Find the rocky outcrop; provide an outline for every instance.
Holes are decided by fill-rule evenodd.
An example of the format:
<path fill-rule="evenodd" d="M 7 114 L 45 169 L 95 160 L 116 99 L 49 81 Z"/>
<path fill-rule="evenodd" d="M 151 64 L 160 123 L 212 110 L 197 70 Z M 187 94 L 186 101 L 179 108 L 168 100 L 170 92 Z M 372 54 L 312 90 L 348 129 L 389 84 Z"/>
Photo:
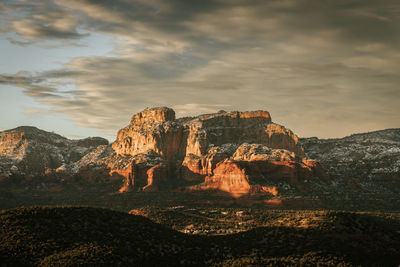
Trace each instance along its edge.
<path fill-rule="evenodd" d="M 112 181 L 123 182 L 118 192 L 168 190 L 172 188 L 183 187 L 190 191 L 216 191 L 223 192 L 236 196 L 246 194 L 261 194 L 278 195 L 283 180 L 298 190 L 304 191 L 303 180 L 312 179 L 319 169 L 317 164 L 313 164 L 305 159 L 303 149 L 296 135 L 288 129 L 272 122 L 270 114 L 266 111 L 234 112 L 221 111 L 217 113 L 176 119 L 174 110 L 166 107 L 146 109 L 132 116 L 129 125 L 119 131 L 116 140 L 110 145 L 102 138 L 89 138 L 81 140 L 70 140 L 55 134 L 45 132 L 35 128 L 28 128 L 24 130 L 12 130 L 0 136 L 2 144 L 0 151 L 2 166 L 6 166 L 7 171 L 15 173 L 25 171 L 40 173 L 50 177 L 55 176 L 64 181 L 88 181 L 92 183 Z"/>
<path fill-rule="evenodd" d="M 221 111 L 214 114 L 201 115 L 196 117 L 176 119 L 174 110 L 164 107 L 147 109 L 133 116 L 129 125 L 119 131 L 112 148 L 119 157 L 130 156 L 130 163 L 126 167 L 110 171 L 126 177 L 126 183 L 120 192 L 143 189 L 154 188 L 154 173 L 148 171 L 161 163 L 163 167 L 158 172 L 164 173 L 165 179 L 158 178 L 155 180 L 164 182 L 174 177 L 180 178 L 183 182 L 196 183 L 202 183 L 206 177 L 212 177 L 218 164 L 231 157 L 239 146 L 244 143 L 260 144 L 260 146 L 267 148 L 285 149 L 286 153 L 292 157 L 303 158 L 304 153 L 296 135 L 285 127 L 272 123 L 270 114 L 266 111 L 236 112 Z M 146 161 L 144 167 L 142 162 L 138 163 L 136 156 L 150 153 L 154 156 L 158 155 L 163 161 Z M 260 154 L 256 154 L 259 161 L 272 161 L 268 158 L 260 159 Z M 242 158 L 240 162 L 252 161 L 253 159 Z M 284 158 L 274 159 L 276 162 L 284 160 Z M 246 189 L 240 189 L 244 192 L 250 192 Z M 149 181 L 144 186 L 143 181 Z"/>
<path fill-rule="evenodd" d="M 146 191 L 154 191 L 158 189 L 160 183 L 165 182 L 168 176 L 165 160 L 153 151 L 148 151 L 148 153 L 139 154 L 133 157 L 129 158 L 129 163 L 125 167 L 121 168 L 115 165 L 115 160 L 108 160 L 108 165 L 110 168 L 110 175 L 117 174 L 125 178 L 124 184 L 119 191 L 121 193 L 125 192 L 142 190 L 146 189 Z M 117 153 L 113 155 L 118 159 L 120 157 Z"/>
<path fill-rule="evenodd" d="M 257 143 L 267 145 L 274 148 L 283 148 L 294 152 L 300 156 L 304 155 L 303 149 L 299 143 L 297 137 L 291 131 L 280 125 L 272 123 L 270 114 L 265 111 L 243 112 L 230 112 L 220 111 L 219 113 L 204 115 L 189 119 L 181 119 L 182 124 L 187 127 L 186 155 L 193 154 L 199 156 L 206 155 L 209 145 L 219 146 L 227 144 Z"/>
<path fill-rule="evenodd" d="M 164 164 L 159 164 L 150 168 L 147 172 L 147 185 L 143 187 L 143 191 L 150 192 L 158 191 L 159 190 L 159 186 L 161 186 L 166 183 L 166 179 L 168 176 L 168 169 L 166 165 Z"/>
<path fill-rule="evenodd" d="M 332 139 L 304 138 L 300 140 L 305 149 L 307 157 L 317 160 L 327 172 L 336 188 L 350 188 L 367 192 L 392 192 L 399 193 L 400 183 L 400 129 L 388 129 L 369 133 L 355 134 L 344 138 Z"/>
<path fill-rule="evenodd" d="M 267 193 L 276 196 L 281 189 L 282 182 L 292 185 L 299 191 L 303 192 L 307 190 L 303 181 L 312 180 L 317 173 L 324 176 L 320 178 L 326 178 L 322 169 L 316 162 L 307 160 L 296 156 L 295 153 L 282 149 L 274 149 L 258 144 L 250 144 L 244 143 L 238 147 L 232 156 L 218 163 L 212 174 L 206 177 L 203 183 L 188 188 L 193 191 L 204 190 L 208 191 L 217 190 L 226 192 L 234 196 L 246 194 Z"/>
<path fill-rule="evenodd" d="M 133 116 L 129 125 L 119 131 L 116 141 L 111 145 L 117 154 L 134 156 L 137 154 L 152 150 L 167 159 L 167 161 L 183 157 L 192 154 L 200 157 L 207 154 L 209 146 L 220 146 L 224 144 L 240 144 L 245 142 L 252 143 L 259 143 L 275 148 L 283 148 L 294 152 L 300 156 L 304 155 L 303 149 L 299 143 L 296 135 L 292 132 L 284 127 L 271 122 L 271 118 L 269 113 L 265 111 L 243 112 L 227 112 L 223 111 L 214 114 L 202 115 L 192 118 L 184 118 L 176 120 L 174 110 L 164 107 L 158 108 L 147 109 Z"/>
<path fill-rule="evenodd" d="M 18 173 L 22 175 L 26 174 L 35 175 L 39 175 L 43 174 L 50 169 L 58 169 L 61 171 L 66 168 L 66 165 L 80 159 L 85 155 L 100 145 L 104 145 L 108 144 L 108 140 L 98 137 L 94 137 L 78 140 L 71 140 L 54 133 L 44 131 L 34 127 L 25 126 L 0 132 L 0 167 L 3 173 Z"/>
<path fill-rule="evenodd" d="M 183 139 L 183 127 L 181 124 L 174 122 L 175 118 L 175 112 L 171 109 L 165 107 L 161 108 L 157 108 L 147 109 L 133 116 L 129 125 L 118 132 L 117 139 L 112 145 L 113 148 L 118 155 L 129 155 L 133 156 L 150 151 L 153 151 L 163 157 L 168 161 L 172 161 L 182 154 L 181 150 L 181 143 Z"/>
<path fill-rule="evenodd" d="M 205 176 L 209 176 L 213 174 L 213 171 L 218 163 L 230 157 L 235 151 L 238 145 L 229 143 L 218 146 L 212 146 L 207 152 L 204 156 L 198 156 L 194 154 L 188 154 L 184 159 L 181 169 L 181 177 L 188 181 L 198 181 L 200 182 L 204 180 Z"/>

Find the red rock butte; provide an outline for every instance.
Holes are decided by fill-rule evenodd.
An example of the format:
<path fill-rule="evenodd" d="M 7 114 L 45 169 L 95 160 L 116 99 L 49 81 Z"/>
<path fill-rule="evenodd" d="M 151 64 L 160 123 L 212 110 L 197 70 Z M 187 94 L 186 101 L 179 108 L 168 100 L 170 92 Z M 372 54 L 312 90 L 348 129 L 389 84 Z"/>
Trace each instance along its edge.
<path fill-rule="evenodd" d="M 126 179 L 125 185 L 120 192 L 135 190 L 160 190 L 171 178 L 197 184 L 185 188 L 191 191 L 220 191 L 235 195 L 245 194 L 253 192 L 264 192 L 276 194 L 276 187 L 267 185 L 278 183 L 280 179 L 288 182 L 300 190 L 305 190 L 298 180 L 311 178 L 319 166 L 312 162 L 305 159 L 303 149 L 299 143 L 298 138 L 292 131 L 280 125 L 273 123 L 269 112 L 265 111 L 228 112 L 222 111 L 216 113 L 176 119 L 174 110 L 164 107 L 147 109 L 133 116 L 129 125 L 119 131 L 116 140 L 111 146 L 118 157 L 130 157 L 130 161 L 122 170 L 111 166 L 112 172 L 122 174 Z"/>
<path fill-rule="evenodd" d="M 7 170 L 6 176 L 14 175 L 38 177 L 43 175 L 49 181 L 57 179 L 74 181 L 80 179 L 93 182 L 123 181 L 120 192 L 135 191 L 155 191 L 172 190 L 198 192 L 210 192 L 235 196 L 262 194 L 276 197 L 279 193 L 283 183 L 299 191 L 307 191 L 307 187 L 303 182 L 316 176 L 326 178 L 318 162 L 307 160 L 298 138 L 291 130 L 272 122 L 269 112 L 265 111 L 228 112 L 224 111 L 192 117 L 176 118 L 174 110 L 167 107 L 146 109 L 132 116 L 130 123 L 118 132 L 116 140 L 110 145 L 103 138 L 88 138 L 80 140 L 69 140 L 61 136 L 32 127 L 21 127 L 0 133 L 0 153 L 3 157 L 0 168 Z"/>

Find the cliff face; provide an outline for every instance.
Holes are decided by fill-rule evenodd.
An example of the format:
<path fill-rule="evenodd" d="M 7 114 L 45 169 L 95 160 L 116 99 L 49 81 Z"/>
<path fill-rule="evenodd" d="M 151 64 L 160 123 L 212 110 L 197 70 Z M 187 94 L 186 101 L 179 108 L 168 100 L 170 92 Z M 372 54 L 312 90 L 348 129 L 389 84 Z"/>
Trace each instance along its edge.
<path fill-rule="evenodd" d="M 118 132 L 117 139 L 112 145 L 113 148 L 118 155 L 129 155 L 133 156 L 150 151 L 154 152 L 165 158 L 167 161 L 171 161 L 181 154 L 181 144 L 183 137 L 183 126 L 175 122 L 175 112 L 171 109 L 163 107 L 165 108 L 159 108 L 147 109 L 133 116 L 129 125 Z"/>
<path fill-rule="evenodd" d="M 323 175 L 319 178 L 327 179 L 321 167 L 317 163 L 296 156 L 295 153 L 284 149 L 273 149 L 260 144 L 252 144 L 244 143 L 238 147 L 232 155 L 217 163 L 215 168 L 209 173 L 204 182 L 191 187 L 190 190 L 198 191 L 199 190 L 217 190 L 225 192 L 235 196 L 243 194 L 265 193 L 269 193 L 275 196 L 282 188 L 282 184 L 286 183 L 291 185 L 299 191 L 306 192 L 308 188 L 304 185 L 304 181 L 311 180 L 317 175 Z"/>
<path fill-rule="evenodd" d="M 190 191 L 214 191 L 223 192 L 236 196 L 244 194 L 262 194 L 277 195 L 282 188 L 282 182 L 291 184 L 296 190 L 304 191 L 303 180 L 313 178 L 319 166 L 308 162 L 304 157 L 304 152 L 295 134 L 285 127 L 272 123 L 271 116 L 267 111 L 235 112 L 222 111 L 212 114 L 201 115 L 196 117 L 175 119 L 175 111 L 166 107 L 146 109 L 134 115 L 128 125 L 119 131 L 116 140 L 110 146 L 106 140 L 99 138 L 89 138 L 81 140 L 69 140 L 61 136 L 29 127 L 2 132 L 0 136 L 0 165 L 3 172 L 41 175 L 51 179 L 56 178 L 61 181 L 84 181 L 92 183 L 115 181 L 123 182 L 118 192 L 168 190 L 180 187 Z"/>
<path fill-rule="evenodd" d="M 132 190 L 152 188 L 162 188 L 162 183 L 167 183 L 171 179 L 179 179 L 184 182 L 198 183 L 197 189 L 190 187 L 194 190 L 202 189 L 207 190 L 212 189 L 199 184 L 204 182 L 208 184 L 220 177 L 219 182 L 221 186 L 212 186 L 217 190 L 247 193 L 256 191 L 253 186 L 238 183 L 236 188 L 222 184 L 229 184 L 230 175 L 235 175 L 236 168 L 222 168 L 217 166 L 231 158 L 236 162 L 251 162 L 255 161 L 270 162 L 280 162 L 286 160 L 282 154 L 279 159 L 270 159 L 254 152 L 254 158 L 247 158 L 237 159 L 241 154 L 238 148 L 243 149 L 240 145 L 244 143 L 256 144 L 267 149 L 283 149 L 286 156 L 295 159 L 299 163 L 304 156 L 304 152 L 295 134 L 285 127 L 272 123 L 270 114 L 265 111 L 237 112 L 227 112 L 223 111 L 213 114 L 208 114 L 190 118 L 175 119 L 175 112 L 171 109 L 164 107 L 147 109 L 133 116 L 129 125 L 118 132 L 117 140 L 111 145 L 117 156 L 130 156 L 131 164 L 126 168 L 113 170 L 126 178 L 126 182 L 121 192 Z M 158 156 L 163 160 L 153 161 L 145 161 L 145 165 L 137 160 L 136 156 L 150 153 Z M 158 165 L 163 167 L 158 167 L 157 176 L 161 173 L 166 177 L 154 179 L 154 172 L 148 172 L 151 168 Z M 296 170 L 295 164 L 287 168 Z M 214 170 L 219 170 L 219 174 L 215 176 Z M 144 186 L 141 181 L 149 181 Z M 243 170 L 243 164 L 237 168 Z M 267 169 L 272 166 L 266 164 Z"/>
<path fill-rule="evenodd" d="M 186 151 L 186 155 L 193 154 L 199 156 L 204 156 L 207 152 L 208 147 L 211 145 L 220 146 L 224 144 L 240 144 L 245 142 L 250 143 L 257 143 L 267 145 L 276 148 L 284 148 L 303 156 L 304 152 L 298 141 L 298 138 L 289 130 L 282 126 L 272 123 L 270 114 L 265 111 L 241 112 L 226 112 L 222 111 L 218 113 L 206 115 L 201 115 L 193 119 L 182 122 L 186 127 L 188 133 Z"/>
<path fill-rule="evenodd" d="M 133 116 L 129 125 L 119 131 L 116 141 L 111 145 L 117 154 L 134 156 L 137 154 L 152 150 L 169 160 L 180 158 L 192 154 L 200 157 L 206 155 L 208 150 L 209 146 L 220 146 L 224 144 L 259 143 L 275 148 L 283 148 L 294 152 L 300 156 L 304 156 L 304 152 L 298 141 L 297 136 L 292 132 L 284 127 L 271 122 L 271 118 L 269 113 L 265 111 L 241 112 L 226 112 L 222 111 L 214 114 L 202 115 L 189 119 L 181 119 L 175 120 L 175 112 L 171 109 L 165 107 L 157 108 L 147 109 Z"/>

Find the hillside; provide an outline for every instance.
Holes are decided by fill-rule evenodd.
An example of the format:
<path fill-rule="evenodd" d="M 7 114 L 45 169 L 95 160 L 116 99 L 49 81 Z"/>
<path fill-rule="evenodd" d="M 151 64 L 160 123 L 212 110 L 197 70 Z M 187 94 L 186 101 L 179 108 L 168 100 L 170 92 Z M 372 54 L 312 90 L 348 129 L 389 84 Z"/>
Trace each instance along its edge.
<path fill-rule="evenodd" d="M 341 212 L 299 212 L 295 214 L 314 220 L 305 227 L 289 223 L 298 216 L 290 217 L 279 224 L 255 228 L 249 231 L 236 234 L 211 236 L 186 235 L 151 221 L 143 217 L 109 210 L 80 207 L 63 207 L 57 208 L 35 207 L 33 208 L 21 208 L 1 211 L 0 217 L 2 228 L 0 247 L 0 261 L 5 265 L 53 266 L 58 265 L 97 265 L 101 266 L 120 265 L 161 265 L 165 266 L 184 265 L 229 266 L 233 265 L 288 264 L 314 265 L 318 264 L 351 266 L 356 264 L 371 265 L 397 266 L 400 262 L 400 238 L 398 222 L 394 223 L 395 218 L 379 217 L 373 215 Z"/>
<path fill-rule="evenodd" d="M 301 142 L 308 157 L 319 161 L 331 178 L 334 186 L 338 188 L 351 188 L 366 192 L 396 193 L 400 193 L 400 129 L 387 129 L 385 130 L 356 134 L 342 138 L 332 139 L 304 138 Z"/>
<path fill-rule="evenodd" d="M 49 132 L 30 126 L 22 126 L 14 129 L 6 130 L 0 132 L 0 185 L 4 186 L 11 183 L 29 183 L 35 186 L 41 186 L 46 179 L 39 179 L 48 175 L 48 180 L 54 183 L 60 182 L 61 178 L 56 176 L 55 172 L 64 172 L 67 164 L 80 160 L 83 156 L 91 152 L 100 145 L 107 145 L 109 141 L 100 137 L 91 137 L 83 139 L 71 140 L 55 133 Z"/>

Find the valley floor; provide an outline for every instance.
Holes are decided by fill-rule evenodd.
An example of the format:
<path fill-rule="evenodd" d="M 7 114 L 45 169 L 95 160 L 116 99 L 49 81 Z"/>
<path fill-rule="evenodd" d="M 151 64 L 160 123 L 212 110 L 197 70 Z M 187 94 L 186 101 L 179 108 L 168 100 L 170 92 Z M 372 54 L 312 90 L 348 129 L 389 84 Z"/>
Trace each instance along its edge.
<path fill-rule="evenodd" d="M 0 190 L 0 219 L 1 223 L 0 260 L 2 266 L 64 266 L 87 265 L 112 266 L 116 265 L 131 266 L 173 266 L 180 265 L 191 266 L 260 266 L 293 265 L 350 266 L 359 265 L 398 266 L 400 262 L 400 206 L 398 195 L 348 192 L 344 194 L 331 192 L 312 196 L 287 194 L 279 196 L 279 201 L 266 202 L 263 197 L 251 196 L 236 198 L 225 195 L 214 195 L 179 192 L 133 192 L 121 194 L 116 193 L 117 187 L 111 190 L 109 184 L 92 186 L 69 185 L 51 188 L 25 188 L 17 187 Z"/>
<path fill-rule="evenodd" d="M 291 210 L 272 210 L 248 208 L 190 208 L 179 206 L 171 207 L 144 207 L 133 210 L 129 213 L 89 207 L 38 207 L 1 210 L 0 260 L 3 266 L 114 266 L 118 265 L 127 266 L 281 266 L 352 266 L 356 265 L 369 266 L 397 266 L 400 262 L 400 213 Z"/>
<path fill-rule="evenodd" d="M 265 195 L 246 196 L 235 198 L 227 194 L 190 193 L 184 192 L 132 192 L 120 194 L 116 193 L 119 187 L 111 188 L 109 184 L 90 186 L 68 185 L 49 188 L 23 188 L 19 186 L 4 188 L 0 188 L 0 209 L 14 208 L 22 206 L 49 205 L 81 205 L 110 208 L 116 210 L 125 211 L 146 206 L 170 207 L 174 206 L 197 207 L 254 207 L 268 209 L 284 209 L 333 210 L 362 211 L 400 211 L 400 201 L 399 194 L 395 192 L 364 192 L 360 191 L 336 192 L 332 191 L 316 192 L 311 195 L 295 193 L 288 193 L 267 199 Z"/>

